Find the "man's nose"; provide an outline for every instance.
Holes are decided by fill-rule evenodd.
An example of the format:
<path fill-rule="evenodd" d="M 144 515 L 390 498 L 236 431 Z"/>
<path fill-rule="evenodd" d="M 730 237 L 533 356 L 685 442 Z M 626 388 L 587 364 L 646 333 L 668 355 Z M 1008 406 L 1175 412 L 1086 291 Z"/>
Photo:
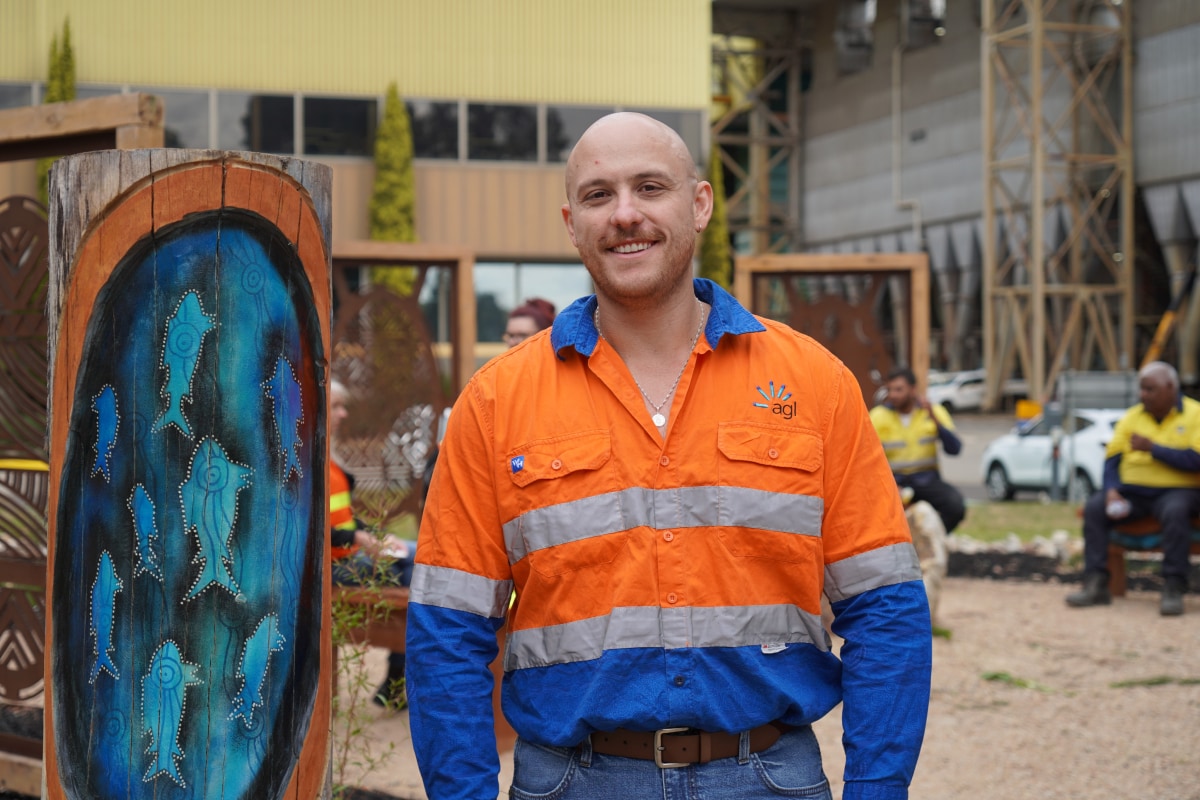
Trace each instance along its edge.
<path fill-rule="evenodd" d="M 623 191 L 618 193 L 613 215 L 613 223 L 621 228 L 636 227 L 644 218 L 635 194 L 631 191 Z"/>

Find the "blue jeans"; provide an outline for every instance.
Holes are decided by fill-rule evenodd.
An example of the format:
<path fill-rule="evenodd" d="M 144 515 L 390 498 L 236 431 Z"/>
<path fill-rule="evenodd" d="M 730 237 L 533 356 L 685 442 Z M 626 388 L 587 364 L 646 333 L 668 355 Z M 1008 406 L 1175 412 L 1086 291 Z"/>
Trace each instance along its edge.
<path fill-rule="evenodd" d="M 514 754 L 514 777 L 509 796 L 512 800 L 621 800 L 625 798 L 676 800 L 754 800 L 783 797 L 832 799 L 831 790 L 822 768 L 819 744 L 810 726 L 788 730 L 773 746 L 756 754 L 749 754 L 747 736 L 742 737 L 742 756 L 671 769 L 661 769 L 652 761 L 597 754 L 592 751 L 589 741 L 576 748 L 543 747 L 518 738 Z"/>

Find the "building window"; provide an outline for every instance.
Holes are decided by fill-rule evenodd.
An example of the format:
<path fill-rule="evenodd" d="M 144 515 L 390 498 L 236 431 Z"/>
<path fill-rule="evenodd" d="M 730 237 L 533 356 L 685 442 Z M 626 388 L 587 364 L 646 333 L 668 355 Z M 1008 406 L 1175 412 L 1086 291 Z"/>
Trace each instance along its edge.
<path fill-rule="evenodd" d="M 477 343 L 501 344 L 509 313 L 526 299 L 536 296 L 549 300 L 559 312 L 579 298 L 593 293 L 591 277 L 581 263 L 537 263 L 481 262 L 474 266 L 474 283 L 476 302 Z M 449 316 L 451 305 L 448 270 L 431 270 L 422 288 L 419 299 L 429 329 L 437 341 L 449 341 Z"/>
<path fill-rule="evenodd" d="M 521 161 L 537 162 L 537 109 L 532 106 L 488 104 L 469 104 L 468 109 L 468 158 L 472 160 Z"/>
<path fill-rule="evenodd" d="M 88 99 L 122 93 L 122 87 L 119 85 L 109 85 L 99 84 L 81 85 L 77 84 L 76 86 L 74 99 L 79 100 Z"/>
<path fill-rule="evenodd" d="M 304 153 L 313 155 L 372 156 L 378 116 L 378 102 L 373 99 L 357 99 L 305 97 L 303 101 L 304 129 Z"/>
<path fill-rule="evenodd" d="M 218 95 L 218 148 L 229 150 L 241 150 L 290 155 L 295 153 L 294 116 L 294 97 L 283 95 L 266 95 L 223 92 Z"/>
<path fill-rule="evenodd" d="M 611 107 L 592 107 L 548 106 L 546 118 L 547 161 L 553 163 L 565 162 L 571 150 L 588 127 L 599 119 L 612 111 Z"/>
<path fill-rule="evenodd" d="M 31 83 L 0 83 L 0 108 L 13 108 L 31 105 L 33 101 L 33 88 Z"/>
<path fill-rule="evenodd" d="M 204 149 L 210 147 L 209 134 L 209 92 L 201 92 L 165 90 L 151 87 L 138 87 L 132 91 L 155 95 L 160 98 L 164 107 L 164 145 L 167 147 Z"/>
<path fill-rule="evenodd" d="M 458 159 L 458 124 L 459 116 L 457 102 L 406 101 L 411 124 L 415 158 L 446 159 Z"/>

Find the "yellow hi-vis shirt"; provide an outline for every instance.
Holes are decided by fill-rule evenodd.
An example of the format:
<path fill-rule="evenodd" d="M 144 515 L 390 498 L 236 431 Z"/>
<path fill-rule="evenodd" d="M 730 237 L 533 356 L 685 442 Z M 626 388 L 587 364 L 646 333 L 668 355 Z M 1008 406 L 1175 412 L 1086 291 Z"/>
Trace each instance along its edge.
<path fill-rule="evenodd" d="M 906 426 L 900 413 L 886 405 L 879 405 L 870 410 L 870 418 L 882 443 L 887 459 L 893 472 L 899 474 L 909 474 L 938 469 L 938 429 L 934 418 L 947 430 L 954 431 L 953 422 L 948 412 L 939 404 L 931 404 L 932 416 L 927 410 L 914 407 Z"/>
<path fill-rule="evenodd" d="M 1131 450 L 1130 441 L 1132 434 L 1139 434 L 1148 438 L 1155 444 L 1174 449 L 1190 449 L 1200 451 L 1200 402 L 1184 396 L 1182 408 L 1174 407 L 1160 423 L 1139 404 L 1130 408 L 1115 426 L 1113 437 L 1106 447 L 1106 459 L 1120 455 L 1119 478 L 1122 484 L 1159 488 L 1200 488 L 1200 473 L 1180 470 L 1154 458 L 1150 452 Z"/>

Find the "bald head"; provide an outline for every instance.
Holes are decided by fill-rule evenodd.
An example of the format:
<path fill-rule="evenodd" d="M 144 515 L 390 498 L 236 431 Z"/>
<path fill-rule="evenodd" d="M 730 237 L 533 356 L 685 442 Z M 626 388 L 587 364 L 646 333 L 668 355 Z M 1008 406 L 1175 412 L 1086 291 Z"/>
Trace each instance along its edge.
<path fill-rule="evenodd" d="M 688 148 L 677 132 L 667 125 L 649 116 L 635 112 L 615 112 L 599 119 L 586 130 L 573 148 L 567 161 L 566 176 L 567 196 L 570 201 L 573 185 L 577 183 L 580 168 L 590 158 L 617 150 L 639 148 L 639 143 L 650 142 L 657 143 L 665 148 L 685 176 L 692 181 L 697 181 L 700 177 Z"/>

